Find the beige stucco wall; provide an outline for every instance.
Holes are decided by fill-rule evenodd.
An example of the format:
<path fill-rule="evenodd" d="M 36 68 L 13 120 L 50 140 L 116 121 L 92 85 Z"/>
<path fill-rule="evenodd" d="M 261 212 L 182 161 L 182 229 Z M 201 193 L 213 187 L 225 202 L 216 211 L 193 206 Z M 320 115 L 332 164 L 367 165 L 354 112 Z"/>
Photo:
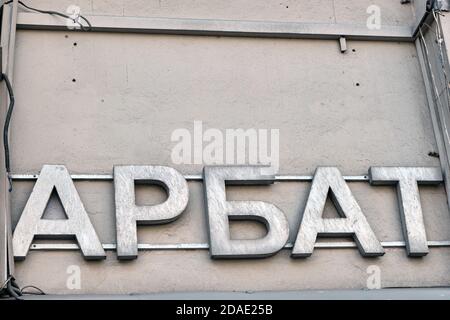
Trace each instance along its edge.
<path fill-rule="evenodd" d="M 427 155 L 436 149 L 417 53 L 413 43 L 349 41 L 349 52 L 341 55 L 337 41 L 178 36 L 21 30 L 17 35 L 14 83 L 17 101 L 11 132 L 13 172 L 34 174 L 45 164 L 65 164 L 72 173 L 110 173 L 114 164 L 160 164 L 174 167 L 184 174 L 200 174 L 202 165 L 174 165 L 171 160 L 171 133 L 178 128 L 192 129 L 194 120 L 203 121 L 205 128 L 255 128 L 280 130 L 280 172 L 310 175 L 320 165 L 338 166 L 344 175 L 364 175 L 370 166 L 439 166 L 439 160 Z M 404 248 L 387 249 L 384 257 L 372 259 L 362 258 L 356 249 L 316 250 L 310 259 L 292 260 L 287 249 L 273 257 L 260 260 L 212 261 L 206 251 L 163 251 L 141 252 L 137 261 L 119 262 L 112 251 L 103 262 L 85 262 L 79 252 L 31 252 L 25 261 L 17 263 L 16 277 L 24 284 L 33 284 L 51 293 L 114 293 L 186 291 L 335 289 L 333 288 L 366 288 L 367 267 L 374 264 L 381 268 L 382 287 L 441 286 L 450 284 L 450 248 L 433 248 L 425 258 L 408 258 Z M 414 19 L 411 6 L 392 1 L 217 1 L 200 1 L 28 1 L 37 7 L 63 10 L 71 3 L 79 4 L 84 13 L 112 15 L 261 20 L 365 24 L 367 5 L 375 3 L 381 6 L 385 23 L 391 25 L 410 25 Z M 139 243 L 207 243 L 207 230 L 201 182 L 190 182 L 190 205 L 180 219 L 169 225 L 139 227 Z M 390 187 L 372 187 L 365 183 L 351 183 L 350 187 L 379 239 L 383 241 L 403 240 L 395 190 Z M 309 190 L 310 183 L 277 183 L 267 187 L 232 187 L 227 195 L 233 200 L 265 200 L 278 205 L 289 218 L 292 241 L 295 236 Z M 102 242 L 115 243 L 113 185 L 109 182 L 77 182 L 76 186 Z M 443 186 L 420 188 L 428 240 L 450 240 L 450 218 Z M 33 182 L 16 182 L 12 196 L 13 224 L 17 222 L 33 186 Z M 263 234 L 260 225 L 234 222 L 232 236 L 247 237 Z M 69 265 L 81 266 L 82 290 L 69 290 L 66 286 Z M 160 189 L 140 187 L 136 198 L 149 202 L 163 201 L 164 196 Z M 47 215 L 59 216 L 60 207 L 52 200 Z M 327 214 L 333 214 L 333 207 L 328 203 Z"/>

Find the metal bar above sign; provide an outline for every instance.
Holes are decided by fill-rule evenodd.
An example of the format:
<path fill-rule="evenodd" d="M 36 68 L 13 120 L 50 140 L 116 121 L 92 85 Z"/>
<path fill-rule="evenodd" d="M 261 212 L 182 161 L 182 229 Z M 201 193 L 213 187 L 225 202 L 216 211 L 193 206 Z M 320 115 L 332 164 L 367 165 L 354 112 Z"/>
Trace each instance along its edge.
<path fill-rule="evenodd" d="M 249 37 L 292 38 L 331 39 L 337 40 L 344 36 L 348 39 L 353 40 L 413 41 L 412 34 L 412 26 L 393 26 L 385 25 L 380 29 L 370 29 L 365 25 L 336 23 L 332 24 L 322 23 L 282 22 L 261 21 L 202 19 L 172 18 L 154 18 L 114 16 L 85 16 L 92 26 L 91 31 L 102 32 L 116 32 L 162 34 L 191 35 L 220 36 Z M 56 30 L 69 30 L 65 19 L 53 16 L 21 12 L 18 16 L 17 29 Z"/>
<path fill-rule="evenodd" d="M 104 181 L 113 180 L 113 174 L 72 174 L 71 177 L 74 180 L 81 180 Z M 280 182 L 307 182 L 314 180 L 312 175 L 275 175 L 275 181 Z M 21 180 L 35 180 L 39 178 L 39 174 L 10 174 L 11 178 L 16 181 Z M 368 175 L 358 175 L 356 176 L 344 176 L 344 180 L 351 182 L 360 182 L 369 181 Z M 184 175 L 185 179 L 189 181 L 202 181 L 204 176 L 200 175 Z"/>

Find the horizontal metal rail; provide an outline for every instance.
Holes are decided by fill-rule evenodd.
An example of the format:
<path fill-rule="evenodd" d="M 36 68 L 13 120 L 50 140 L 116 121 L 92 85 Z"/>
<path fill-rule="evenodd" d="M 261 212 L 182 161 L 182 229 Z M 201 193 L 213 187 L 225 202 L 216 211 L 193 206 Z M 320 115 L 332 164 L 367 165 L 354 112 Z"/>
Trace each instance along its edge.
<path fill-rule="evenodd" d="M 113 174 L 72 174 L 71 177 L 74 180 L 93 180 L 93 181 L 97 180 L 104 181 L 113 180 Z M 280 182 L 307 182 L 313 180 L 313 176 L 307 175 L 275 175 L 275 181 Z M 11 174 L 10 176 L 12 180 L 35 180 L 39 178 L 39 174 Z M 344 176 L 344 180 L 351 182 L 360 182 L 369 181 L 368 175 L 359 175 L 357 176 Z M 203 181 L 203 175 L 184 175 L 185 179 L 189 181 Z"/>
<path fill-rule="evenodd" d="M 391 26 L 385 25 L 380 29 L 371 30 L 365 24 L 319 23 L 282 22 L 236 20 L 198 19 L 176 18 L 157 18 L 114 16 L 86 16 L 92 25 L 92 31 L 101 32 L 115 32 L 161 34 L 212 36 L 255 37 L 286 38 L 335 39 L 345 36 L 347 39 L 362 40 L 404 41 L 413 42 L 412 26 Z M 22 12 L 18 14 L 17 29 L 60 30 L 70 31 L 66 24 L 66 19 L 48 15 Z"/>
<path fill-rule="evenodd" d="M 180 244 L 138 244 L 138 250 L 144 251 L 147 250 L 157 250 L 161 251 L 166 250 L 209 250 L 209 244 L 205 243 L 182 243 Z M 37 244 L 31 244 L 30 250 L 58 251 L 79 250 L 78 244 L 72 243 L 39 243 Z M 357 248 L 356 242 L 319 242 L 315 244 L 315 248 L 320 249 L 338 249 Z M 406 247 L 406 243 L 403 241 L 387 241 L 381 243 L 384 248 L 401 248 Z M 432 248 L 435 247 L 450 247 L 450 241 L 428 241 L 428 246 Z M 116 244 L 103 244 L 104 250 L 112 251 L 116 250 Z M 293 243 L 287 243 L 283 249 L 293 249 Z"/>

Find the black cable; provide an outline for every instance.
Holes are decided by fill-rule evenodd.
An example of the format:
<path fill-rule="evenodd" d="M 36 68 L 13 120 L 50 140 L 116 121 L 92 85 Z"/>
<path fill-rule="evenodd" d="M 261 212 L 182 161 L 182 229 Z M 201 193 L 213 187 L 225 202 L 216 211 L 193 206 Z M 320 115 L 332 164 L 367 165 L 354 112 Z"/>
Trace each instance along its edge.
<path fill-rule="evenodd" d="M 21 1 L 18 1 L 18 3 L 27 9 L 33 11 L 44 14 L 54 15 L 62 17 L 68 19 L 72 20 L 74 23 L 78 23 L 82 31 L 89 31 L 93 28 L 91 24 L 84 16 L 80 15 L 79 14 L 79 18 L 83 19 L 87 24 L 90 28 L 85 28 L 83 25 L 71 17 L 65 14 L 56 11 L 50 10 L 43 10 L 31 7 L 27 5 Z M 2 6 L 13 2 L 13 0 L 10 0 L 3 3 Z"/>
<path fill-rule="evenodd" d="M 41 289 L 37 287 L 32 285 L 27 285 L 29 286 L 26 286 L 20 289 L 22 295 L 27 294 L 33 294 L 42 295 L 46 295 L 46 293 Z M 39 293 L 28 292 L 23 291 L 28 288 L 31 288 L 36 290 Z"/>
<path fill-rule="evenodd" d="M 15 281 L 15 279 L 13 276 L 9 276 L 8 278 L 0 289 L 0 296 L 3 297 L 8 297 L 13 298 L 17 300 L 22 300 L 21 296 L 26 295 L 46 295 L 46 293 L 41 289 L 35 286 L 31 285 L 26 286 L 22 288 L 19 287 Z M 35 292 L 26 291 L 24 290 L 28 288 L 31 288 L 35 290 Z"/>
<path fill-rule="evenodd" d="M 0 295 L 5 296 L 11 297 L 17 300 L 22 300 L 21 295 L 22 297 L 22 292 L 19 287 L 15 281 L 14 277 L 10 276 L 8 278 L 1 289 Z"/>
<path fill-rule="evenodd" d="M 10 163 L 9 137 L 9 128 L 12 114 L 15 102 L 15 98 L 11 84 L 7 75 L 2 73 L 0 80 L 4 80 L 8 91 L 10 101 L 5 120 L 3 131 L 3 139 L 5 158 L 5 166 L 8 179 L 9 183 L 9 192 L 13 191 L 12 190 L 12 180 L 10 174 L 11 170 Z"/>
<path fill-rule="evenodd" d="M 16 299 L 21 299 L 18 297 L 20 297 L 19 293 L 15 290 L 18 288 L 15 288 L 12 284 L 10 280 L 7 284 L 7 293 L 8 293 L 13 297 Z"/>

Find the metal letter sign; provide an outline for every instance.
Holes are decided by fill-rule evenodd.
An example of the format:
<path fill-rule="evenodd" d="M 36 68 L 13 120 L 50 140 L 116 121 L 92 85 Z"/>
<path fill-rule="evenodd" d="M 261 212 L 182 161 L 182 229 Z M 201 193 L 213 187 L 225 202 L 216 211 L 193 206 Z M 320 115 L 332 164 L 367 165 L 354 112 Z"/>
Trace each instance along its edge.
<path fill-rule="evenodd" d="M 285 214 L 273 204 L 261 201 L 234 201 L 226 199 L 226 185 L 269 185 L 277 181 L 313 181 L 291 254 L 292 258 L 305 257 L 312 255 L 318 236 L 334 237 L 352 236 L 362 256 L 381 256 L 385 253 L 382 245 L 372 230 L 345 180 L 368 181 L 373 185 L 396 185 L 405 240 L 408 256 L 422 256 L 428 254 L 428 245 L 436 245 L 436 241 L 427 242 L 419 192 L 418 184 L 439 184 L 444 180 L 440 167 L 371 167 L 368 176 L 344 177 L 336 167 L 319 167 L 313 176 L 277 176 L 263 174 L 267 166 L 209 166 L 204 168 L 202 176 L 190 176 L 186 178 L 173 168 L 161 166 L 114 166 L 113 175 L 74 175 L 72 179 L 114 179 L 117 244 L 101 244 L 91 223 L 67 169 L 60 165 L 44 165 L 13 234 L 13 249 L 16 260 L 25 258 L 35 237 L 62 238 L 75 237 L 86 260 L 106 258 L 104 249 L 117 249 L 117 259 L 135 259 L 138 255 L 137 224 L 161 224 L 170 222 L 178 218 L 188 205 L 189 191 L 186 179 L 203 180 L 206 214 L 209 227 L 209 244 L 177 244 L 164 246 L 182 248 L 209 248 L 211 258 L 260 258 L 275 254 L 283 248 L 291 247 L 287 242 L 289 235 L 289 225 Z M 231 238 L 229 220 L 255 220 L 264 224 L 267 230 L 266 236 L 256 239 L 239 240 Z M 137 182 L 161 185 L 169 196 L 163 203 L 149 206 L 138 206 L 135 202 L 135 186 Z M 61 200 L 68 219 L 55 220 L 43 219 L 43 215 L 54 188 Z M 323 218 L 324 208 L 329 194 L 339 214 L 340 218 Z M 158 245 L 143 244 L 143 248 L 162 248 Z M 28 175 L 15 175 L 28 180 Z M 388 241 L 382 244 L 388 246 Z"/>
<path fill-rule="evenodd" d="M 204 184 L 205 190 L 210 239 L 210 253 L 212 258 L 236 258 L 263 257 L 272 255 L 281 250 L 286 243 L 289 235 L 289 226 L 286 218 L 283 212 L 273 204 L 260 201 L 226 201 L 225 184 L 241 185 L 262 184 L 270 184 L 274 182 L 275 176 L 270 176 L 262 175 L 261 171 L 265 166 L 247 167 L 242 166 L 230 167 L 204 167 Z M 230 239 L 229 224 L 229 219 L 244 220 L 256 220 L 264 223 L 268 231 L 264 238 L 251 240 L 236 240 Z"/>
<path fill-rule="evenodd" d="M 292 257 L 307 257 L 311 255 L 313 251 L 315 242 L 318 235 L 339 237 L 349 235 L 353 236 L 357 244 L 361 254 L 364 256 L 379 256 L 385 253 L 380 243 L 371 229 L 363 213 L 338 169 L 331 167 L 318 167 L 315 173 L 311 189 L 295 244 L 292 253 Z M 323 219 L 322 216 L 329 191 L 333 202 L 342 218 L 330 219 Z"/>
<path fill-rule="evenodd" d="M 369 170 L 370 182 L 374 185 L 397 185 L 398 197 L 401 214 L 402 226 L 407 248 L 408 255 L 413 256 L 425 256 L 428 252 L 428 246 L 419 194 L 418 183 L 425 184 L 438 184 L 442 182 L 443 178 L 440 168 L 406 167 L 371 167 Z"/>
<path fill-rule="evenodd" d="M 75 236 L 83 254 L 86 259 L 102 259 L 106 256 L 102 246 L 91 223 L 71 178 L 66 168 L 61 165 L 44 165 L 20 219 L 15 229 L 13 236 L 13 245 L 14 255 L 16 259 L 25 259 L 33 239 L 35 236 L 55 238 L 55 237 L 66 238 L 69 236 Z M 42 219 L 45 209 L 54 188 L 58 194 L 67 217 L 67 219 L 54 220 Z"/>
<path fill-rule="evenodd" d="M 189 194 L 187 182 L 179 172 L 172 168 L 160 166 L 114 166 L 114 175 L 116 211 L 117 253 L 119 259 L 132 259 L 137 258 L 138 251 L 137 240 L 137 223 L 144 224 L 160 224 L 169 222 L 177 218 L 185 209 L 188 203 Z M 165 188 L 168 195 L 168 199 L 164 203 L 152 206 L 137 206 L 135 203 L 135 181 L 159 184 Z"/>

